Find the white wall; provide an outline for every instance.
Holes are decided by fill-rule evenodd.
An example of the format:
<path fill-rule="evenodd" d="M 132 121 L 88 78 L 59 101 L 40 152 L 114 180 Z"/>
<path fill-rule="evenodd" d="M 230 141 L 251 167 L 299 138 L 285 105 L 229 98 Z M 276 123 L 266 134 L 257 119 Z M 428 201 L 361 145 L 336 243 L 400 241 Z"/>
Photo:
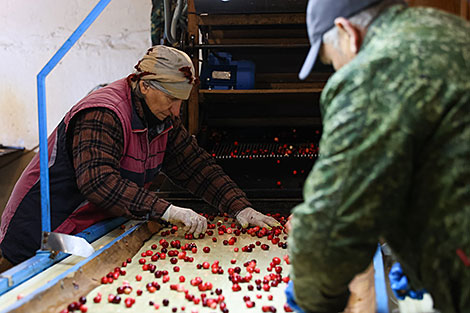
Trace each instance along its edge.
<path fill-rule="evenodd" d="M 30 149 L 38 144 L 37 99 L 36 76 L 39 72 L 96 4 L 99 0 L 2 0 L 0 15 L 0 143 L 5 145 L 24 146 Z M 48 128 L 48 134 L 52 131 L 72 105 L 79 100 L 98 84 L 111 82 L 132 73 L 133 67 L 150 46 L 150 22 L 151 0 L 112 0 L 98 18 L 46 78 L 46 89 Z"/>

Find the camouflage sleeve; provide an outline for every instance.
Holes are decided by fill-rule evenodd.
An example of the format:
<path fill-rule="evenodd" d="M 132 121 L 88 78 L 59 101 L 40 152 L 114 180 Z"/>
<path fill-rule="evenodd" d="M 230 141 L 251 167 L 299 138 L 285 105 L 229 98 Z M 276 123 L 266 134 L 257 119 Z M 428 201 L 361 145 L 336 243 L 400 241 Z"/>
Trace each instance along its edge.
<path fill-rule="evenodd" d="M 307 312 L 338 312 L 343 310 L 346 305 L 349 293 L 348 286 L 354 275 L 365 270 L 372 260 L 377 245 L 381 227 L 385 223 L 396 223 L 392 214 L 387 213 L 404 206 L 403 194 L 410 184 L 409 177 L 412 165 L 412 145 L 406 127 L 402 124 L 403 118 L 402 105 L 390 102 L 399 100 L 382 97 L 377 86 L 362 85 L 359 89 L 355 82 L 342 84 L 343 88 L 328 101 L 328 107 L 324 116 L 324 130 L 320 146 L 320 155 L 304 186 L 304 202 L 293 210 L 292 231 L 289 237 L 289 245 L 296 302 Z"/>

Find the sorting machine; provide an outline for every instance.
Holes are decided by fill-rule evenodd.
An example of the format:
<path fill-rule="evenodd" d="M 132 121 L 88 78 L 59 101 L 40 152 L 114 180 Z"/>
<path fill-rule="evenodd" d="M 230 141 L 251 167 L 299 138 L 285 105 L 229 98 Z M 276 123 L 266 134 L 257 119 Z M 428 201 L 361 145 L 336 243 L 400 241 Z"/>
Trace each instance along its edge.
<path fill-rule="evenodd" d="M 309 48 L 305 22 L 306 0 L 274 1 L 220 1 L 196 0 L 189 2 L 187 33 L 180 42 L 180 47 L 190 55 L 200 73 L 201 84 L 193 92 L 185 110 L 189 131 L 197 136 L 199 144 L 211 154 L 235 182 L 245 191 L 255 207 L 265 212 L 274 211 L 288 214 L 291 208 L 301 201 L 302 186 L 318 155 L 318 146 L 321 135 L 321 122 L 319 106 L 319 97 L 324 84 L 333 71 L 330 67 L 316 65 L 314 73 L 305 81 L 300 81 L 297 76 Z M 183 206 L 203 208 L 207 205 L 188 194 L 172 185 L 170 181 L 164 181 L 163 185 L 154 187 L 161 191 L 163 197 Z"/>

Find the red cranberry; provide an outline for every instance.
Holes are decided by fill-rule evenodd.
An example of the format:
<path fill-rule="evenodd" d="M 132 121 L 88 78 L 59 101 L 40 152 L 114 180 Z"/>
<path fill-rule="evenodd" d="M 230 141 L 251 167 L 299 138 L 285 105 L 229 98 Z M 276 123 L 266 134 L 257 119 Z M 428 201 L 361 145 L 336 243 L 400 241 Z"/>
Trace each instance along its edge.
<path fill-rule="evenodd" d="M 240 288 L 239 284 L 236 283 L 232 285 L 232 289 L 235 293 L 236 292 L 241 290 L 241 286 Z"/>
<path fill-rule="evenodd" d="M 74 303 L 70 303 L 67 308 L 68 310 L 73 312 L 74 311 L 78 309 L 79 309 L 79 304 L 76 302 L 72 302 Z"/>
<path fill-rule="evenodd" d="M 247 308 L 251 308 L 255 306 L 255 302 L 251 301 L 246 301 L 245 303 L 247 307 Z"/>
<path fill-rule="evenodd" d="M 206 247 L 203 248 L 203 250 L 205 253 L 209 253 L 210 252 L 210 248 L 206 246 Z"/>
<path fill-rule="evenodd" d="M 286 302 L 284 305 L 284 311 L 287 312 L 294 312 Z"/>
<path fill-rule="evenodd" d="M 119 304 L 121 301 L 121 297 L 118 295 L 117 295 L 113 298 L 112 303 L 117 304 Z"/>
<path fill-rule="evenodd" d="M 163 299 L 162 303 L 164 306 L 168 306 L 169 304 L 169 300 L 167 299 Z"/>

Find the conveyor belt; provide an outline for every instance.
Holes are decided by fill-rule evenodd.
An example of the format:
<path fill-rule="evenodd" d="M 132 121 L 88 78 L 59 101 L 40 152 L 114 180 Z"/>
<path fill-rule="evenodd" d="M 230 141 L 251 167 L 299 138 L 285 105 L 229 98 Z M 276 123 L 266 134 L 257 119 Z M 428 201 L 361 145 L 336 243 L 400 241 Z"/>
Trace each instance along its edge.
<path fill-rule="evenodd" d="M 239 144 L 235 142 L 230 144 L 224 143 L 216 144 L 210 152 L 213 157 L 217 159 L 244 158 L 242 159 L 272 158 L 316 158 L 318 155 L 318 146 L 312 143 L 291 144 L 285 143 L 245 143 Z"/>

